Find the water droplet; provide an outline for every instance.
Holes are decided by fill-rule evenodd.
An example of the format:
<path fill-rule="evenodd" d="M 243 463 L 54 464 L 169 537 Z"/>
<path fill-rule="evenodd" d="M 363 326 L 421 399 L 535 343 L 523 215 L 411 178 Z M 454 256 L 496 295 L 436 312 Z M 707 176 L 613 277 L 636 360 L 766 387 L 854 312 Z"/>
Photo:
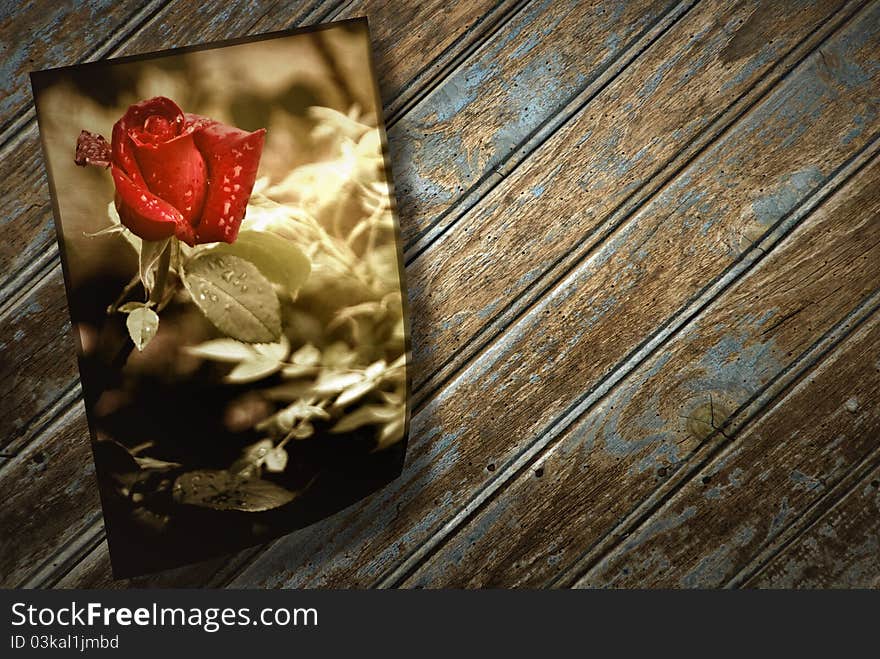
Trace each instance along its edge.
<path fill-rule="evenodd" d="M 211 301 L 213 302 L 217 302 L 218 298 L 216 295 L 212 294 L 210 297 Z"/>
<path fill-rule="evenodd" d="M 237 286 L 240 283 L 239 279 L 234 279 L 232 283 Z"/>
<path fill-rule="evenodd" d="M 246 279 L 247 277 L 247 273 L 245 272 L 240 273 L 240 279 Z"/>
<path fill-rule="evenodd" d="M 244 293 L 245 292 L 247 292 L 248 288 L 246 284 L 245 286 L 244 283 L 241 287 L 241 291 Z"/>

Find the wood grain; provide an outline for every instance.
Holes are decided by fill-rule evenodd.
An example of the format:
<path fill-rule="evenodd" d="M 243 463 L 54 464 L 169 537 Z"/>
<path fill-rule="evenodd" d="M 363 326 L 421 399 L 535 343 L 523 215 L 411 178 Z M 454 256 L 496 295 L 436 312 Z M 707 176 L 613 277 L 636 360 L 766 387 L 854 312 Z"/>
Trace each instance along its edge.
<path fill-rule="evenodd" d="M 785 372 L 819 339 L 845 318 L 860 301 L 880 286 L 880 276 L 872 264 L 880 257 L 880 158 L 876 158 L 819 208 L 748 274 L 741 278 L 673 340 L 660 349 L 565 434 L 551 451 L 521 474 L 496 501 L 478 515 L 405 583 L 423 586 L 543 586 L 584 551 L 609 534 L 617 522 L 659 486 L 679 476 L 708 434 Z M 692 518 L 682 522 L 681 532 L 714 534 L 731 546 L 720 525 L 731 522 L 722 512 L 772 520 L 781 499 L 764 492 L 750 506 L 734 505 L 724 496 L 725 475 L 709 475 L 712 487 L 703 483 L 704 473 L 689 482 L 703 495 Z M 755 465 L 777 468 L 785 460 L 762 458 L 760 452 L 770 449 L 727 428 L 715 444 L 730 445 L 725 451 L 736 455 L 724 467 L 752 459 Z M 624 585 L 661 585 L 635 567 L 648 553 L 626 558 L 628 579 Z M 677 573 L 692 567 L 681 556 L 669 557 L 662 585 L 673 585 Z M 716 551 L 720 543 L 666 543 L 673 547 L 707 552 Z M 848 443 L 827 457 L 843 468 L 853 457 Z M 646 529 L 668 528 L 671 517 L 665 516 L 644 522 Z M 663 545 L 663 535 L 657 531 L 657 543 L 646 544 L 645 552 Z M 482 556 L 477 571 L 472 556 Z M 713 522 L 701 518 L 703 508 Z M 751 492 L 743 481 L 744 497 Z M 681 585 L 718 585 L 699 582 Z"/>
<path fill-rule="evenodd" d="M 749 84 L 756 78 L 746 76 L 733 91 L 733 95 L 719 100 L 717 105 L 723 108 L 725 100 L 729 101 L 730 99 L 735 98 L 737 93 L 744 89 L 747 89 Z M 694 29 L 694 24 L 686 23 L 676 30 L 676 35 L 682 35 L 680 41 L 687 44 L 693 41 L 690 36 Z M 815 22 L 818 20 L 816 15 L 806 15 L 806 21 L 803 28 L 805 34 L 814 27 Z M 696 20 L 705 22 L 708 18 L 712 16 L 712 11 L 717 11 L 717 7 L 709 7 L 705 13 L 701 13 Z M 649 61 L 645 67 L 638 70 L 642 72 L 647 71 L 651 71 L 653 67 L 657 65 L 660 60 L 655 59 Z M 521 46 L 516 42 L 511 42 L 508 47 L 508 52 L 515 51 Z M 717 49 L 720 50 L 727 41 L 723 39 L 717 38 L 715 40 Z M 692 138 L 695 131 L 684 133 L 682 138 L 683 142 Z M 687 46 L 692 52 L 690 56 L 694 58 L 698 57 L 697 49 L 692 46 Z M 696 62 L 685 60 L 684 65 L 694 67 Z M 453 352 L 456 346 L 447 344 L 449 352 Z M 414 304 L 418 303 L 418 293 L 415 293 L 413 301 Z M 797 32 L 792 38 L 791 44 L 796 43 L 797 37 Z M 735 67 L 732 75 L 737 75 L 741 71 Z M 422 315 L 416 310 L 414 316 L 418 317 Z M 662 93 L 666 94 L 670 93 L 665 88 Z M 439 347 L 446 347 L 443 343 L 439 343 Z M 410 286 L 412 287 L 412 278 L 410 278 Z M 717 81 L 713 80 L 713 88 Z M 743 14 L 744 19 L 748 14 Z M 667 49 L 670 44 L 665 44 Z M 418 286 L 418 280 L 415 285 Z"/>
<path fill-rule="evenodd" d="M 54 439 L 49 443 L 29 446 L 0 470 L 0 490 L 4 495 L 4 502 L 0 510 L 0 525 L 4 530 L 0 560 L 0 581 L 7 587 L 16 586 L 56 552 L 59 547 L 72 540 L 100 517 L 99 499 L 91 453 L 88 449 L 88 430 L 84 416 L 78 408 L 71 410 L 48 430 Z"/>
<path fill-rule="evenodd" d="M 787 547 L 765 568 L 746 583 L 747 588 L 880 588 L 880 541 L 880 465 L 857 482 L 853 488 L 809 529 Z M 872 378 L 877 379 L 876 371 Z"/>
<path fill-rule="evenodd" d="M 729 411 L 809 354 L 810 341 L 857 308 L 872 283 L 862 261 L 836 262 L 866 244 L 862 235 L 803 238 L 821 217 L 838 227 L 848 207 L 840 191 L 811 215 L 799 207 L 816 203 L 874 151 L 878 126 L 877 1 L 840 28 L 861 2 L 737 2 L 667 3 L 485 2 L 442 8 L 443 3 L 407 4 L 392 10 L 377 2 L 311 4 L 300 12 L 312 18 L 369 14 L 383 86 L 396 90 L 385 109 L 395 113 L 390 135 L 403 226 L 409 248 L 409 280 L 421 411 L 414 419 L 407 470 L 401 479 L 360 505 L 275 543 L 265 555 L 252 551 L 143 579 L 111 583 L 96 503 L 80 485 L 91 462 L 79 409 L 67 407 L 76 395 L 71 342 L 67 342 L 59 274 L 48 267 L 56 257 L 34 132 L 18 131 L 3 151 L 3 183 L 17 175 L 0 202 L 10 235 L 0 254 L 12 303 L 0 310 L 0 338 L 27 358 L 27 373 L 5 370 L 2 416 L 13 424 L 19 456 L 0 467 L 3 486 L 29 481 L 31 464 L 42 465 L 41 483 L 23 490 L 17 499 L 35 515 L 10 518 L 28 541 L 4 552 L 2 582 L 65 587 L 226 584 L 256 586 L 347 586 L 408 584 L 540 584 L 555 575 L 597 540 L 657 498 L 692 488 L 689 433 L 716 422 L 715 392 L 729 392 L 716 414 Z M 189 3 L 175 1 L 147 17 L 125 38 L 168 45 L 281 27 L 294 10 L 254 10 L 236 29 L 218 19 L 202 30 L 187 19 Z M 580 471 L 584 425 L 569 427 L 585 404 L 628 375 L 630 385 L 613 389 L 591 422 L 611 438 L 584 459 L 594 470 Z M 670 548 L 689 555 L 720 548 L 724 536 L 707 534 L 701 541 Z M 804 258 L 832 253 L 832 265 L 807 275 Z M 768 548 L 754 543 L 733 561 L 741 567 Z M 871 167 L 847 186 L 854 199 L 865 199 L 864 180 Z M 770 260 L 790 279 L 772 290 Z M 823 465 L 821 450 L 807 446 L 804 459 Z M 723 296 L 707 310 L 701 300 L 716 288 Z M 771 255 L 755 269 L 757 240 Z M 639 366 L 642 355 L 661 365 L 655 374 Z M 798 311 L 794 290 L 814 303 Z M 689 409 L 673 420 L 675 401 Z M 62 436 L 64 455 L 49 452 Z M 596 504 L 585 518 L 582 497 Z M 74 482 L 68 502 L 56 497 Z M 774 315 L 760 325 L 757 308 Z M 757 301 L 737 294 L 755 289 Z M 707 418 L 706 390 L 714 392 Z M 610 552 L 621 543 L 605 537 Z"/>
<path fill-rule="evenodd" d="M 583 586 L 624 586 L 635 583 L 643 586 L 712 587 L 723 585 L 762 545 L 770 544 L 790 521 L 802 514 L 869 452 L 878 453 L 876 439 L 880 424 L 880 401 L 876 384 L 876 359 L 880 351 L 880 315 L 875 314 L 870 322 L 761 419 L 745 432 L 735 448 L 724 452 L 717 461 L 708 466 L 636 533 L 577 584 Z M 712 537 L 711 547 L 700 541 Z M 859 403 L 853 412 L 852 399 Z"/>
<path fill-rule="evenodd" d="M 407 246 L 431 226 L 442 221 L 448 224 L 452 218 L 446 217 L 478 182 L 499 167 L 524 139 L 560 110 L 639 36 L 675 4 L 665 0 L 585 4 L 574 0 L 556 1 L 544 0 L 527 5 L 506 27 L 501 37 L 488 42 L 448 80 L 389 130 L 389 142 L 395 170 L 402 233 Z"/>
<path fill-rule="evenodd" d="M 101 50 L 107 42 L 111 42 L 133 22 L 155 11 L 162 2 L 115 2 L 111 0 L 95 0 L 86 7 L 73 3 L 61 3 L 45 0 L 41 1 L 5 5 L 0 14 L 0 104 L 0 134 L 4 133 L 26 114 L 33 115 L 28 75 L 29 71 L 78 62 Z M 69 35 L 64 40 L 56 39 L 59 34 Z M 28 39 L 21 39 L 22 33 L 30 35 Z"/>
<path fill-rule="evenodd" d="M 11 372 L 0 387 L 0 415 L 10 423 L 1 445 L 19 436 L 45 408 L 54 402 L 53 397 L 70 388 L 76 376 L 74 346 L 69 334 L 69 323 L 46 184 L 35 129 L 21 149 L 22 159 L 4 159 L 0 164 L 0 214 L 10 218 L 11 231 L 0 248 L 0 262 L 14 272 L 15 264 L 4 261 L 4 250 L 13 258 L 26 262 L 37 250 L 51 255 L 54 267 L 22 291 L 26 293 L 16 307 L 0 317 L 0 336 L 9 347 L 24 353 L 25 367 L 10 361 L 0 365 Z M 373 13 L 372 34 L 393 51 L 378 51 L 383 60 L 382 71 L 395 80 L 391 89 L 399 91 L 407 88 L 401 81 L 420 77 L 425 64 L 439 58 L 448 50 L 450 42 L 467 34 L 480 14 L 470 14 L 461 8 L 444 12 L 442 2 L 418 3 L 418 12 L 429 11 L 435 16 L 431 31 L 434 36 L 427 42 L 403 33 L 411 12 L 390 11 L 381 3 L 351 3 L 339 18 Z M 151 23 L 129 40 L 119 54 L 147 51 L 201 41 L 212 41 L 251 32 L 289 27 L 302 15 L 283 6 L 276 7 L 253 25 L 243 20 L 248 13 L 222 2 L 224 9 L 205 7 L 212 19 L 198 24 L 185 20 L 186 6 L 170 5 Z M 487 1 L 470 5 L 470 12 L 488 11 L 492 5 Z M 30 239 L 39 244 L 32 249 L 22 246 L 21 241 Z M 422 58 L 414 58 L 411 51 L 419 47 Z M 312 6 L 296 3 L 301 12 Z M 223 22 L 229 12 L 236 20 Z M 285 16 L 285 22 L 278 24 L 277 16 Z M 16 168 L 11 172 L 1 171 L 7 166 Z M 269 15 L 276 17 L 274 23 L 268 23 Z M 27 350 L 19 349 L 25 343 Z"/>
<path fill-rule="evenodd" d="M 45 276 L 23 301 L 16 314 L 10 313 L 0 320 L 0 336 L 7 338 L 5 349 L 15 350 L 24 355 L 25 369 L 20 362 L 4 360 L 5 376 L 1 411 L 9 423 L 9 432 L 3 434 L 12 440 L 12 448 L 18 450 L 42 430 L 42 418 L 47 407 L 51 406 L 59 394 L 76 385 L 75 352 L 70 334 L 60 270 L 56 267 Z M 423 76 L 423 67 L 432 61 L 430 56 L 425 56 L 424 41 L 419 42 L 424 57 L 416 61 L 411 56 L 413 36 L 405 37 L 402 33 L 404 15 L 391 12 L 380 3 L 349 5 L 346 11 L 355 15 L 362 10 L 380 12 L 372 24 L 373 35 L 385 35 L 396 50 L 392 53 L 383 53 L 387 75 L 396 74 L 401 81 L 408 75 Z M 473 20 L 468 21 L 466 12 L 459 9 L 451 12 L 434 11 L 433 27 L 438 36 L 429 41 L 438 50 L 437 57 L 448 56 L 449 44 L 474 29 Z M 191 33 L 176 27 L 169 31 L 158 21 L 127 46 L 133 49 L 143 48 L 145 44 L 165 43 L 161 39 L 188 40 L 210 40 L 213 34 L 211 26 L 190 26 Z M 68 539 L 57 534 L 65 528 L 66 515 L 75 515 L 77 510 L 61 511 L 57 525 L 43 526 L 39 514 L 28 521 L 34 529 L 43 528 L 42 543 L 60 547 Z M 29 546 L 9 547 L 8 558 L 10 563 L 30 563 Z M 48 482 L 57 474 L 59 487 L 70 475 L 64 470 L 47 464 Z M 78 451 L 79 460 L 88 460 L 87 434 L 83 434 L 77 446 L 69 448 Z M 65 417 L 69 425 L 64 432 L 76 433 L 85 421 Z M 53 435 L 58 432 L 54 426 L 37 441 L 37 446 L 54 439 Z M 91 515 L 96 512 L 97 499 L 80 502 Z M 229 26 L 218 22 L 216 39 L 228 35 Z M 204 582 L 206 565 L 195 569 L 200 576 L 192 579 Z M 424 3 L 422 9 L 437 8 L 438 4 Z M 173 26 L 178 26 L 174 16 L 166 16 Z M 43 166 L 35 160 L 32 165 L 38 170 Z M 490 3 L 484 3 L 481 8 L 488 9 Z M 45 231 L 54 233 L 50 224 Z"/>
<path fill-rule="evenodd" d="M 649 203 L 636 216 L 551 291 L 415 417 L 405 474 L 376 497 L 343 515 L 277 542 L 270 551 L 233 583 L 239 586 L 363 585 L 381 580 L 438 534 L 447 534 L 456 516 L 511 463 L 541 437 L 554 422 L 630 355 L 656 327 L 661 326 L 741 256 L 752 241 L 773 226 L 869 141 L 879 124 L 868 91 L 878 84 L 868 63 L 876 46 L 879 7 L 871 7 L 841 30 L 805 61 L 766 98 Z M 849 118 L 853 111 L 875 118 L 855 135 Z M 556 159 L 563 169 L 579 166 L 580 156 L 573 143 L 567 157 Z M 540 226 L 540 219 L 521 214 L 516 225 Z M 424 313 L 415 305 L 414 316 Z"/>
<path fill-rule="evenodd" d="M 697 7 L 552 136 L 526 164 L 505 178 L 479 206 L 407 271 L 414 300 L 429 298 L 429 311 L 413 314 L 414 355 L 420 367 L 414 377 L 417 388 L 438 370 L 452 371 L 474 352 L 466 347 L 486 340 L 494 329 L 501 329 L 578 260 L 595 248 L 618 225 L 630 219 L 634 210 L 662 185 L 666 166 L 696 143 L 717 117 L 762 78 L 790 48 L 825 21 L 835 6 L 824 4 L 790 18 L 775 17 L 786 29 L 754 59 L 730 56 L 730 44 L 743 30 L 772 29 L 772 13 L 753 6 L 711 1 Z M 524 303 L 513 303 L 524 295 Z"/>
<path fill-rule="evenodd" d="M 379 82 L 386 98 L 393 100 L 408 90 L 408 84 L 416 79 L 429 85 L 432 73 L 454 58 L 452 46 L 461 38 L 463 48 L 495 27 L 491 18 L 505 15 L 513 3 L 490 0 L 458 4 L 453 10 L 441 1 L 399 3 L 392 8 L 381 2 L 349 2 L 338 15 L 333 12 L 339 3 L 332 0 L 305 3 L 290 1 L 279 4 L 268 0 L 253 2 L 212 0 L 200 5 L 199 13 L 205 20 L 190 21 L 191 5 L 185 1 L 167 4 L 145 24 L 110 51 L 113 57 L 232 38 L 289 28 L 306 19 L 344 18 L 362 16 L 372 17 L 371 34 L 377 47 Z M 16 158 L 3 158 L 0 164 L 0 194 L 3 200 L 0 211 L 8 226 L 7 239 L 0 247 L 0 267 L 8 277 L 37 261 L 45 262 L 57 253 L 49 203 L 44 192 L 45 186 L 35 123 L 31 121 L 3 153 L 15 150 Z M 28 70 L 77 63 L 81 56 L 50 60 L 42 66 L 29 65 Z M 30 103 L 29 85 L 22 79 L 23 102 Z M 421 31 L 410 29 L 411 19 L 423 26 Z"/>

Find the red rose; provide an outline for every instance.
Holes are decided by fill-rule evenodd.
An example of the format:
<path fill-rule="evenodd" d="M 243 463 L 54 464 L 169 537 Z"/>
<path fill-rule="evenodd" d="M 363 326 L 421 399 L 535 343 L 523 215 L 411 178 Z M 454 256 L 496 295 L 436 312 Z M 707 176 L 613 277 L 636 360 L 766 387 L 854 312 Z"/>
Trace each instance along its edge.
<path fill-rule="evenodd" d="M 256 177 L 264 141 L 265 128 L 251 133 L 198 115 L 186 114 L 169 98 L 156 97 L 130 106 L 123 117 L 114 125 L 111 143 L 111 170 L 116 189 L 115 203 L 122 223 L 135 234 L 146 240 L 154 241 L 174 236 L 190 245 L 221 241 L 232 243 L 236 239 Z"/>

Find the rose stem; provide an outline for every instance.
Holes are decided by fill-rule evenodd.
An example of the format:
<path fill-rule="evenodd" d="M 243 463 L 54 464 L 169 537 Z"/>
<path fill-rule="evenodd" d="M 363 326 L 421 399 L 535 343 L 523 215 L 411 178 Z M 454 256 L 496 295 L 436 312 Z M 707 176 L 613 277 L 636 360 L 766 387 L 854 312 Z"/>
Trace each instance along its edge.
<path fill-rule="evenodd" d="M 156 283 L 150 295 L 150 301 L 159 303 L 162 299 L 170 266 L 172 249 L 170 241 L 168 245 L 163 251 L 158 262 L 156 277 Z M 172 241 L 177 239 L 172 237 Z"/>

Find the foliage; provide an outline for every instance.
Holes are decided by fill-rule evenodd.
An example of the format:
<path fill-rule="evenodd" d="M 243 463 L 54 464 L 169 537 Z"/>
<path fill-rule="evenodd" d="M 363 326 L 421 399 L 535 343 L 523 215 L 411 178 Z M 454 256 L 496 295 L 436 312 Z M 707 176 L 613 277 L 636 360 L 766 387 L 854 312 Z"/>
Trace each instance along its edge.
<path fill-rule="evenodd" d="M 259 512 L 288 504 L 301 493 L 283 487 L 271 479 L 296 465 L 296 442 L 370 432 L 377 452 L 403 439 L 406 419 L 406 371 L 405 336 L 395 226 L 378 130 L 358 120 L 357 109 L 346 115 L 327 108 L 311 108 L 316 124 L 311 138 L 322 145 L 326 158 L 298 167 L 279 180 L 258 179 L 239 236 L 233 244 L 207 244 L 191 248 L 174 238 L 156 243 L 140 240 L 121 225 L 112 202 L 108 210 L 110 226 L 94 235 L 121 234 L 138 256 L 138 270 L 107 313 L 125 315 L 128 332 L 136 350 L 148 353 L 164 329 L 163 313 L 171 303 L 195 309 L 214 326 L 214 336 L 198 343 L 178 346 L 179 354 L 217 371 L 219 381 L 230 387 L 248 386 L 248 393 L 264 403 L 264 413 L 250 424 L 261 439 L 247 446 L 226 469 L 191 469 L 140 446 L 130 450 L 137 482 L 148 482 L 151 475 L 160 474 L 176 503 L 225 511 Z"/>

